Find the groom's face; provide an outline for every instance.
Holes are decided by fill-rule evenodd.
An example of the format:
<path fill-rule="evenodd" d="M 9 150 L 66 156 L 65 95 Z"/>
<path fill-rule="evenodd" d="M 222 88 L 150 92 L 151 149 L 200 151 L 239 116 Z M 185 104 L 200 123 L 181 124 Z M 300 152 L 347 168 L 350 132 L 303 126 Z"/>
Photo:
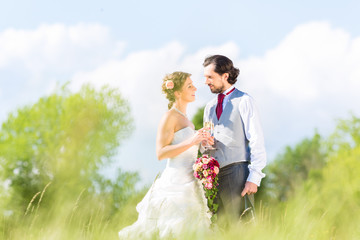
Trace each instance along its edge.
<path fill-rule="evenodd" d="M 225 77 L 220 75 L 214 71 L 215 67 L 215 65 L 214 64 L 210 64 L 204 68 L 205 84 L 207 84 L 209 87 L 212 93 L 222 93 L 225 89 L 224 78 Z"/>

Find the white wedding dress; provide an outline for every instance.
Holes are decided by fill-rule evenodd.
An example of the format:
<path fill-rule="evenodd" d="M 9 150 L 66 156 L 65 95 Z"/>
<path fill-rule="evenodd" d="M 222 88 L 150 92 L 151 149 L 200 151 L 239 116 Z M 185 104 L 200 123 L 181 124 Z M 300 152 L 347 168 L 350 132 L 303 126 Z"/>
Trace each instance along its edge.
<path fill-rule="evenodd" d="M 196 159 L 198 150 L 198 146 L 194 146 L 174 158 L 168 159 L 166 167 L 160 176 L 155 181 L 145 196 L 136 208 L 139 214 L 138 219 L 134 224 L 123 229 L 119 233 L 120 239 L 142 239 L 155 236 L 160 238 L 169 237 L 175 237 L 179 236 L 183 233 L 190 232 L 209 231 L 211 222 L 204 191 L 200 182 L 193 175 L 193 171 L 192 167 Z M 175 132 L 173 140 L 171 144 L 177 144 L 194 135 L 194 129 L 187 127 Z"/>

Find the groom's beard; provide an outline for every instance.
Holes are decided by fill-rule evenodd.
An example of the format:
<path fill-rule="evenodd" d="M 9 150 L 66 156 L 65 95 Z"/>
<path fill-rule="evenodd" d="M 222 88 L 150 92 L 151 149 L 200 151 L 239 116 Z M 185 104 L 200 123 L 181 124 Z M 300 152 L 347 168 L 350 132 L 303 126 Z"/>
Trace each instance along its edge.
<path fill-rule="evenodd" d="M 224 86 L 223 86 L 216 88 L 213 86 L 215 85 L 210 85 L 212 84 L 208 85 L 209 86 L 211 91 L 212 93 L 217 94 L 222 93 L 224 90 Z M 210 86 L 214 87 L 212 89 Z"/>

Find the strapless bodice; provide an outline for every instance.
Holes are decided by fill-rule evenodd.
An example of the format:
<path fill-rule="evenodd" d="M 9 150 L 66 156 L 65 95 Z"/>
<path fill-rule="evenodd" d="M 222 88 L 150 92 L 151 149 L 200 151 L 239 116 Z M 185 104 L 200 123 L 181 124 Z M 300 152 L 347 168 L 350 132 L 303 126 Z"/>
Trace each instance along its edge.
<path fill-rule="evenodd" d="M 192 171 L 192 167 L 197 157 L 198 150 L 199 146 L 198 145 L 194 145 L 187 150 L 175 157 L 168 159 L 167 163 L 167 167 L 176 168 L 183 168 L 183 169 L 188 171 Z M 174 145 L 179 143 L 191 137 L 195 134 L 195 130 L 194 130 L 190 127 L 186 127 L 182 129 L 181 129 L 174 133 L 174 136 L 171 145 Z"/>

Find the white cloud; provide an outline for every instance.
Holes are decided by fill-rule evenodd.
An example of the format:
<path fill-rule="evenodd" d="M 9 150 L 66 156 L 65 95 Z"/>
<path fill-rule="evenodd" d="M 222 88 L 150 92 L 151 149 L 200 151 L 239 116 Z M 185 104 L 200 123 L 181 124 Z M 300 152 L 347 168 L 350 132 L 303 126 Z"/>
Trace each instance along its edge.
<path fill-rule="evenodd" d="M 148 109 L 142 109 L 137 117 L 141 118 L 150 114 L 155 113 L 159 114 L 166 109 L 166 102 L 164 97 L 161 93 L 161 82 L 166 73 L 170 73 L 174 71 L 183 71 L 191 73 L 193 80 L 197 86 L 203 92 L 197 96 L 202 99 L 201 104 L 205 104 L 204 93 L 208 93 L 208 89 L 204 85 L 202 65 L 204 58 L 210 54 L 220 53 L 229 56 L 237 56 L 238 48 L 235 43 L 227 43 L 221 46 L 204 48 L 191 55 L 184 55 L 185 47 L 179 43 L 174 42 L 156 50 L 135 52 L 131 54 L 122 60 L 113 60 L 105 62 L 93 71 L 76 73 L 72 79 L 72 88 L 79 89 L 82 84 L 89 82 L 98 87 L 107 84 L 119 88 L 126 98 L 128 98 L 135 109 L 139 106 L 143 106 L 144 96 L 148 102 L 153 104 Z M 151 123 L 152 128 L 154 123 Z"/>
<path fill-rule="evenodd" d="M 80 24 L 71 26 L 67 26 L 63 24 L 42 25 L 35 29 L 25 30 L 8 28 L 0 33 L 0 86 L 3 92 L 2 98 L 3 106 L 1 106 L 0 119 L 4 119 L 6 114 L 16 107 L 36 101 L 41 96 L 45 94 L 58 83 L 61 84 L 69 80 L 74 73 L 81 70 L 85 71 L 95 68 L 100 64 L 105 61 L 119 57 L 125 45 L 124 43 L 113 39 L 108 28 L 98 24 Z"/>
<path fill-rule="evenodd" d="M 360 37 L 353 38 L 343 30 L 332 28 L 327 22 L 315 22 L 301 25 L 297 27 L 276 47 L 268 51 L 264 56 L 245 59 L 238 62 L 243 70 L 241 80 L 242 85 L 252 93 L 259 102 L 267 135 L 267 141 L 278 151 L 279 146 L 297 141 L 303 136 L 310 135 L 316 127 L 326 133 L 334 127 L 334 118 L 347 117 L 350 110 L 360 114 L 357 104 L 360 100 L 358 92 L 360 88 L 360 76 L 359 72 L 360 60 Z"/>
<path fill-rule="evenodd" d="M 153 127 L 155 123 L 151 121 L 153 118 L 146 117 L 154 114 L 158 115 L 159 111 L 164 110 L 164 105 L 158 105 L 164 99 L 161 93 L 161 82 L 165 73 L 174 71 L 185 48 L 180 44 L 175 42 L 157 50 L 142 51 L 131 54 L 122 60 L 113 60 L 105 62 L 93 71 L 76 73 L 72 79 L 72 88 L 79 89 L 82 84 L 89 82 L 98 87 L 107 84 L 113 87 L 119 88 L 123 95 L 130 101 L 133 111 L 135 111 L 136 121 L 139 121 L 139 124 L 146 124 Z M 141 120 L 147 118 L 147 122 L 140 122 Z M 144 107 L 144 100 L 147 103 Z"/>
<path fill-rule="evenodd" d="M 118 57 L 124 47 L 124 43 L 114 41 L 111 36 L 107 27 L 97 24 L 79 24 L 72 26 L 68 26 L 61 24 L 48 25 L 44 24 L 33 30 L 24 30 L 8 29 L 0 33 L 0 69 L 8 68 L 13 66 L 20 67 L 31 73 L 32 80 L 37 82 L 43 80 L 44 74 L 49 73 L 62 75 L 65 73 L 76 71 L 80 69 L 87 70 L 95 67 L 106 59 Z"/>

